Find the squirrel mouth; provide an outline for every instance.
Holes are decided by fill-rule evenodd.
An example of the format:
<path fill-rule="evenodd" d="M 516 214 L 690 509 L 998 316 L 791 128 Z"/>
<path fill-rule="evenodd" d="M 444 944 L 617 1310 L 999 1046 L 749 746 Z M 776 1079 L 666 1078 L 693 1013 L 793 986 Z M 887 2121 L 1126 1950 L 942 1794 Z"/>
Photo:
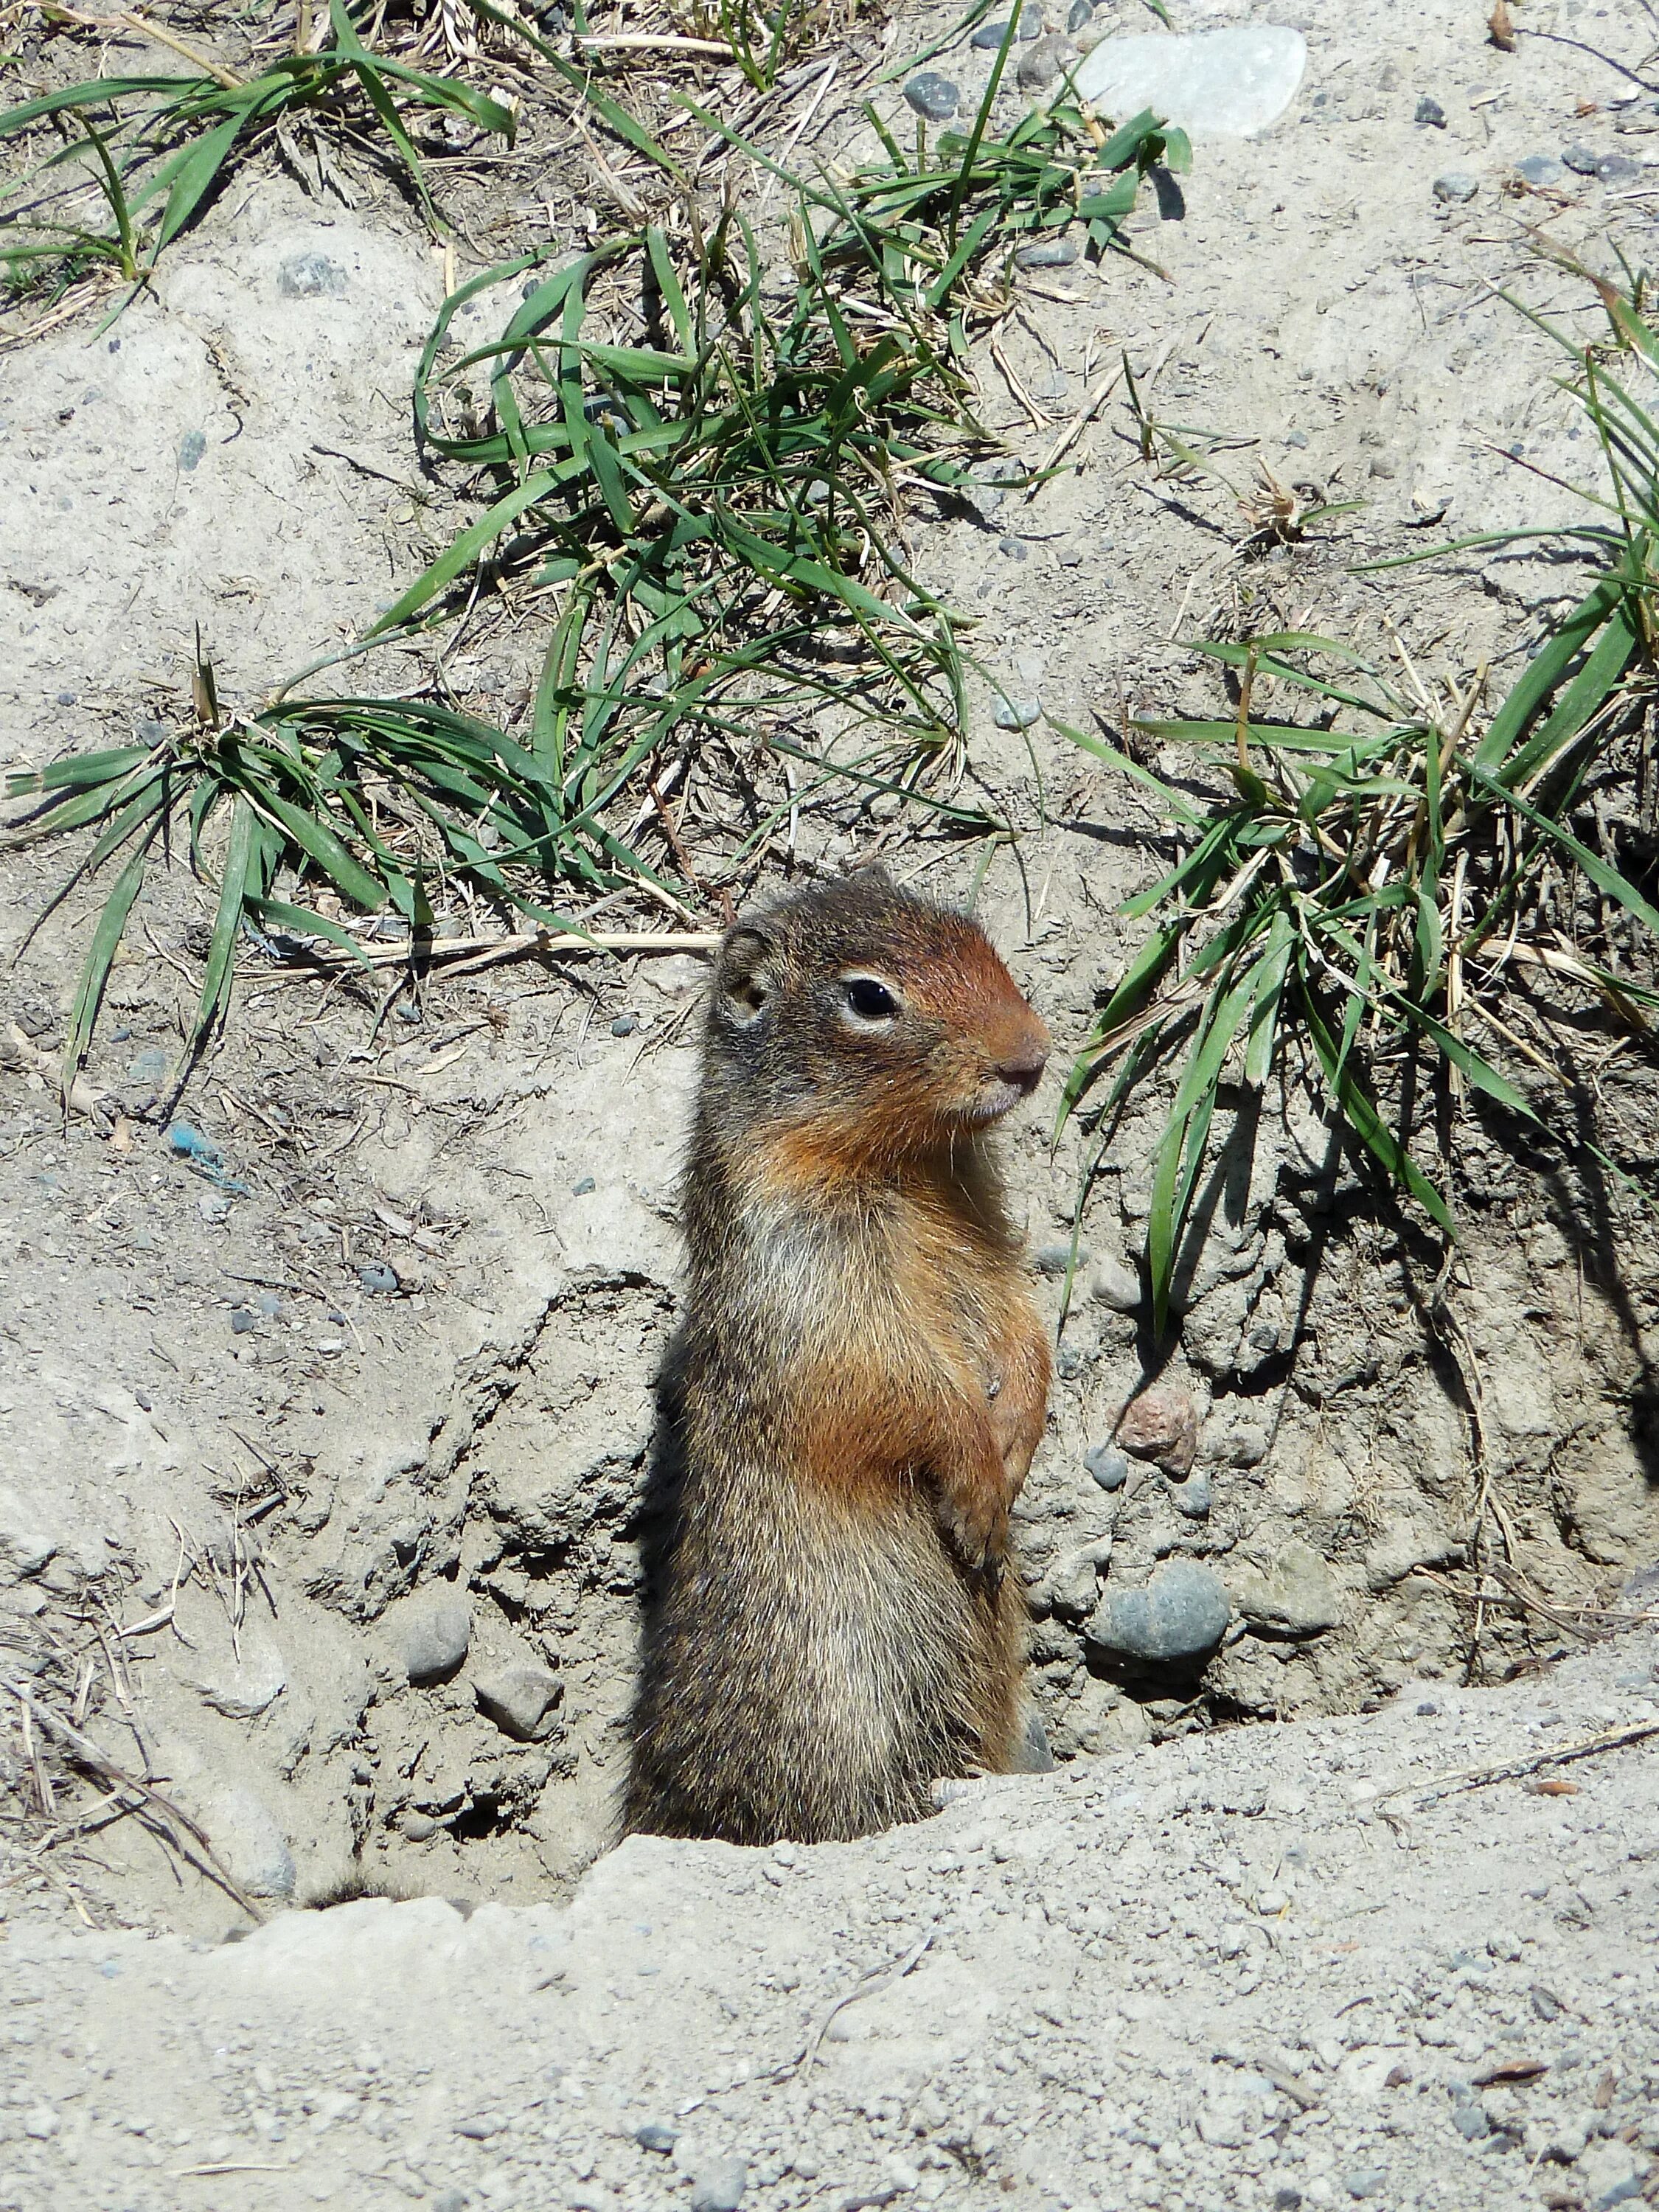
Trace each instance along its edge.
<path fill-rule="evenodd" d="M 971 1126 L 986 1126 L 1000 1119 L 1030 1093 L 1015 1082 L 997 1079 L 982 1086 L 965 1110 L 963 1117 Z"/>

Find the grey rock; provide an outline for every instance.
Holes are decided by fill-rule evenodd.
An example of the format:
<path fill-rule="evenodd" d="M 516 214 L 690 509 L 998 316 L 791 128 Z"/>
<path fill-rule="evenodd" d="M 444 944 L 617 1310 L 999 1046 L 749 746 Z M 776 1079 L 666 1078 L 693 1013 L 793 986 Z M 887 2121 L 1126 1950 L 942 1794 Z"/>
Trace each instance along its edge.
<path fill-rule="evenodd" d="M 1102 1488 L 1110 1492 L 1121 1489 L 1127 1480 L 1128 1467 L 1127 1456 L 1114 1445 L 1109 1443 L 1093 1447 L 1085 1454 L 1084 1466 Z"/>
<path fill-rule="evenodd" d="M 1017 84 L 1025 91 L 1041 91 L 1055 83 L 1066 72 L 1083 59 L 1079 50 L 1066 35 L 1050 33 L 1031 44 L 1021 58 L 1017 71 Z"/>
<path fill-rule="evenodd" d="M 58 1547 L 58 1539 L 46 1529 L 33 1505 L 26 1505 L 18 1492 L 0 1486 L 0 1587 L 40 1572 L 52 1559 Z"/>
<path fill-rule="evenodd" d="M 1077 92 L 1103 113 L 1127 117 L 1148 107 L 1183 131 L 1244 138 L 1267 130 L 1285 112 L 1300 85 L 1306 67 L 1307 43 L 1300 31 L 1274 26 L 1255 26 L 1175 37 L 1154 34 L 1109 38 L 1093 48 L 1075 73 Z"/>
<path fill-rule="evenodd" d="M 432 2201 L 431 2212 L 465 2212 L 468 2200 L 465 2193 L 458 2188 L 443 2189 Z"/>
<path fill-rule="evenodd" d="M 178 466 L 182 472 L 191 472 L 197 468 L 204 454 L 206 445 L 205 434 L 198 429 L 191 429 L 185 434 L 180 441 L 178 451 Z"/>
<path fill-rule="evenodd" d="M 1536 186 L 1552 186 L 1559 183 L 1565 173 L 1564 165 L 1554 157 L 1545 154 L 1535 154 L 1523 157 L 1516 164 L 1516 173 L 1526 181 Z"/>
<path fill-rule="evenodd" d="M 690 2199 L 690 2212 L 738 2212 L 746 2188 L 748 2175 L 747 2162 L 735 2155 L 704 2159 L 692 2173 Z"/>
<path fill-rule="evenodd" d="M 1021 540 L 1011 536 L 1004 536 L 999 539 L 999 550 L 1005 556 L 1024 562 L 1028 557 L 1028 549 Z"/>
<path fill-rule="evenodd" d="M 678 2140 L 678 2130 L 665 2124 L 659 2122 L 646 2122 L 636 2127 L 634 2132 L 634 2139 L 641 2148 L 653 2152 L 665 2154 L 672 2152 Z"/>
<path fill-rule="evenodd" d="M 350 279 L 339 265 L 321 253 L 311 252 L 291 257 L 281 264 L 278 274 L 278 289 L 284 296 L 297 298 L 337 295 L 348 290 Z"/>
<path fill-rule="evenodd" d="M 1489 2131 L 1489 2124 L 1483 2108 L 1477 2103 L 1468 2103 L 1455 2106 L 1452 2116 L 1454 2126 L 1465 2139 L 1473 2142 L 1483 2138 Z"/>
<path fill-rule="evenodd" d="M 293 1897 L 296 1881 L 295 1863 L 285 1834 L 270 1808 L 250 1790 L 234 1786 L 211 1796 L 204 1806 L 204 1823 L 214 1850 L 242 1888 L 253 1897 L 287 1899 Z"/>
<path fill-rule="evenodd" d="M 1579 174 L 1594 178 L 1598 173 L 1601 157 L 1594 149 L 1579 143 L 1573 143 L 1563 149 L 1561 157 L 1566 167 Z"/>
<path fill-rule="evenodd" d="M 410 1601 L 401 1613 L 397 1629 L 399 1654 L 410 1684 L 422 1685 L 441 1680 L 456 1671 L 465 1659 L 470 1643 L 471 1608 L 464 1595 L 422 1595 Z"/>
<path fill-rule="evenodd" d="M 1146 1589 L 1111 1592 L 1085 1627 L 1085 1640 L 1111 1656 L 1149 1665 L 1178 1665 L 1204 1659 L 1218 1645 L 1231 1618 L 1231 1604 L 1224 1586 L 1212 1571 L 1188 1561 L 1176 1559 L 1156 1571 Z"/>
<path fill-rule="evenodd" d="M 255 1302 L 258 1311 L 266 1318 L 275 1320 L 282 1318 L 283 1312 L 283 1303 L 280 1294 L 271 1289 L 258 1292 Z"/>
<path fill-rule="evenodd" d="M 1448 173 L 1436 179 L 1431 187 L 1434 197 L 1443 204 L 1466 204 L 1475 197 L 1479 189 L 1478 180 L 1466 173 Z"/>
<path fill-rule="evenodd" d="M 373 1296 L 394 1296 L 400 1287 L 399 1279 L 394 1268 L 384 1261 L 372 1261 L 360 1266 L 357 1270 L 358 1279 L 365 1291 Z"/>
<path fill-rule="evenodd" d="M 233 1334 L 240 1334 L 252 1331 L 256 1324 L 256 1317 L 251 1310 L 242 1306 L 232 1310 L 229 1318 Z"/>
<path fill-rule="evenodd" d="M 1027 728 L 1040 720 L 1042 711 L 1040 701 L 1035 698 L 1024 697 L 999 701 L 994 712 L 995 726 L 1004 730 L 1017 730 Z"/>
<path fill-rule="evenodd" d="M 909 80 L 903 88 L 903 97 L 907 104 L 926 120 L 945 123 L 957 112 L 962 100 L 958 87 L 942 75 L 932 70 L 924 71 Z"/>
<path fill-rule="evenodd" d="M 23 2117 L 23 2130 L 26 2136 L 37 2141 L 49 2141 L 58 2133 L 60 2123 L 58 2114 L 47 2105 L 41 2103 L 29 2108 Z"/>
<path fill-rule="evenodd" d="M 159 1044 L 153 1044 L 148 1053 L 137 1053 L 126 1065 L 126 1073 L 135 1084 L 164 1084 L 173 1066 L 173 1053 L 164 1053 Z"/>
<path fill-rule="evenodd" d="M 571 1195 L 579 1197 L 593 1194 L 597 1188 L 595 1178 L 591 1176 L 580 1177 L 571 1188 Z"/>
<path fill-rule="evenodd" d="M 1628 186 L 1643 181 L 1646 173 L 1643 165 L 1628 155 L 1618 153 L 1603 155 L 1597 162 L 1595 173 L 1602 184 L 1612 186 Z"/>
<path fill-rule="evenodd" d="M 1029 1707 L 1020 1740 L 1014 1751 L 1009 1771 L 1025 1774 L 1046 1773 L 1054 1771 L 1055 1764 L 1041 1714 L 1033 1705 Z"/>
<path fill-rule="evenodd" d="M 625 1012 L 614 1018 L 610 1024 L 611 1033 L 614 1036 L 623 1037 L 634 1034 L 640 1025 L 638 1017 L 631 1012 Z"/>
<path fill-rule="evenodd" d="M 546 1736 L 556 1724 L 556 1711 L 563 1692 L 559 1679 L 544 1666 L 521 1661 L 492 1671 L 475 1682 L 475 1693 L 479 1708 L 505 1733 L 520 1741 L 538 1741 Z"/>
<path fill-rule="evenodd" d="M 1352 2170 L 1344 2176 L 1344 2185 L 1352 2197 L 1359 2199 L 1373 2197 L 1380 2193 L 1386 2185 L 1387 2177 L 1385 2171 L 1378 2166 Z"/>
<path fill-rule="evenodd" d="M 1008 25 L 1008 18 L 1004 18 L 980 26 L 972 34 L 969 43 L 972 48 L 982 51 L 994 50 L 1000 46 Z M 1042 33 L 1043 26 L 1040 8 L 1025 7 L 1020 10 L 1016 27 L 1016 40 L 1023 41 L 1035 40 Z"/>
<path fill-rule="evenodd" d="M 1233 1597 L 1243 1619 L 1253 1627 L 1294 1636 L 1311 1636 L 1337 1626 L 1342 1616 L 1340 1595 L 1328 1563 L 1309 1544 L 1292 1539 L 1278 1553 L 1265 1572 L 1244 1565 L 1230 1577 Z"/>
<path fill-rule="evenodd" d="M 1617 2137 L 1599 2138 L 1589 2144 L 1577 2162 L 1577 2177 L 1585 2192 L 1591 2212 L 1611 2212 L 1613 2207 L 1640 2197 L 1650 2166 L 1644 2155 Z"/>
<path fill-rule="evenodd" d="M 1169 1480 L 1167 1483 L 1168 1494 L 1180 1513 L 1190 1519 L 1206 1518 L 1212 1510 L 1212 1496 L 1211 1480 L 1206 1472 L 1200 1471 L 1190 1474 L 1184 1480 Z"/>
<path fill-rule="evenodd" d="M 1080 240 L 1068 231 L 1032 241 L 1018 248 L 1015 255 L 1016 266 L 1029 270 L 1071 266 L 1079 259 L 1082 249 Z"/>
<path fill-rule="evenodd" d="M 1401 1580 L 1418 1567 L 1437 1566 L 1456 1563 L 1462 1557 L 1462 1547 L 1447 1531 L 1418 1521 L 1402 1520 L 1392 1524 L 1364 1554 L 1364 1568 L 1368 1588 L 1375 1593 Z"/>
<path fill-rule="evenodd" d="M 1447 127 L 1447 119 L 1443 108 L 1432 97 L 1424 96 L 1417 103 L 1413 119 L 1417 124 L 1443 130 Z"/>
<path fill-rule="evenodd" d="M 1039 1246 L 1033 1255 L 1033 1261 L 1038 1272 L 1047 1278 L 1056 1279 L 1064 1277 L 1073 1264 L 1073 1247 L 1070 1240 L 1058 1240 Z M 1080 1267 L 1086 1261 L 1086 1253 L 1079 1252 L 1078 1263 Z"/>
<path fill-rule="evenodd" d="M 204 1666 L 197 1673 L 180 1675 L 210 1707 L 230 1718 L 252 1720 L 266 1711 L 283 1692 L 288 1680 L 286 1663 L 279 1649 L 262 1631 L 250 1626 L 240 1638 L 240 1653 L 225 1649 L 222 1663 Z"/>
<path fill-rule="evenodd" d="M 1090 21 L 1094 13 L 1094 0 L 1075 0 L 1067 15 L 1066 29 L 1068 33 L 1074 33 Z"/>
<path fill-rule="evenodd" d="M 1108 1256 L 1097 1261 L 1089 1280 L 1090 1297 L 1121 1314 L 1138 1311 L 1142 1299 L 1141 1285 L 1137 1273 L 1121 1261 Z"/>

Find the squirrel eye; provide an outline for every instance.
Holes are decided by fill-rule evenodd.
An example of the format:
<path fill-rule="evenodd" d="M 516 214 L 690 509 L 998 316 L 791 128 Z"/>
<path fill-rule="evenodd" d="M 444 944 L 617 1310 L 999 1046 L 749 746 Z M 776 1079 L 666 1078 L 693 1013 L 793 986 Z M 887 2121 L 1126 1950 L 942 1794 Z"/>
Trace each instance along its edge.
<path fill-rule="evenodd" d="M 848 1006 L 854 1015 L 865 1021 L 879 1021 L 892 1018 L 900 1012 L 899 1002 L 889 988 L 875 978 L 865 976 L 846 978 L 843 986 Z"/>

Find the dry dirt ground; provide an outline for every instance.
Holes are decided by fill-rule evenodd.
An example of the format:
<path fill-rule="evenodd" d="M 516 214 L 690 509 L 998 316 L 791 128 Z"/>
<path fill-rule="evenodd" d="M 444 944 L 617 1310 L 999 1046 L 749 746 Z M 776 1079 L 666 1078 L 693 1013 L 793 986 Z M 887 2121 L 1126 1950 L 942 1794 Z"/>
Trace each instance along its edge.
<path fill-rule="evenodd" d="M 252 951 L 222 1041 L 182 1110 L 222 1150 L 227 1182 L 169 1152 L 152 1106 L 198 989 L 206 896 L 180 869 L 136 908 L 90 1071 L 131 1107 L 129 1141 L 67 1127 L 27 1052 L 0 1070 L 0 1653 L 210 1838 L 232 1885 L 279 1916 L 239 1951 L 198 1951 L 245 1910 L 137 1820 L 46 1831 L 15 1717 L 0 1771 L 5 1995 L 19 1997 L 0 2203 L 650 2203 L 690 2181 L 697 2157 L 750 2162 L 749 2203 L 884 2202 L 884 2190 L 1018 2202 L 1389 2205 L 1613 2201 L 1646 2170 L 1635 2099 L 1653 2054 L 1651 1767 L 1641 1747 L 1609 1754 L 1581 1798 L 1532 1798 L 1514 1787 L 1442 1808 L 1403 1836 L 1350 1805 L 1344 1767 L 1382 1785 L 1645 1710 L 1647 1646 L 1628 1640 L 1510 1692 L 1424 1686 L 1498 1680 L 1528 1656 L 1576 1646 L 1551 1617 L 1626 1589 L 1659 1555 L 1655 1275 L 1643 1196 L 1659 1117 L 1650 1054 L 1594 1029 L 1557 1084 L 1535 1079 L 1557 1133 L 1592 1129 L 1618 1176 L 1462 1113 L 1450 1133 L 1463 1237 L 1433 1321 L 1423 1248 L 1292 1089 L 1224 1159 L 1207 1244 L 1187 1271 L 1179 1342 L 1157 1373 L 1198 1425 L 1196 1463 L 1183 1483 L 1108 1449 L 1125 1405 L 1152 1370 L 1132 1271 L 1164 1099 L 1150 1096 L 1112 1144 L 1083 1222 L 1048 1434 L 1022 1508 L 1036 1686 L 1060 1775 L 987 1793 L 933 1826 L 799 1863 L 637 1844 L 575 1881 L 602 1851 L 627 1707 L 650 1382 L 675 1310 L 673 1191 L 679 1127 L 694 1079 L 699 962 L 495 968 L 395 995 L 291 979 Z M 1386 656 L 1396 629 L 1426 678 L 1512 678 L 1587 571 L 1572 556 L 1526 546 L 1380 575 L 1355 573 L 1449 531 L 1498 528 L 1570 513 L 1595 457 L 1551 376 L 1559 357 L 1495 288 L 1573 319 L 1584 287 L 1537 255 L 1535 240 L 1639 264 L 1659 186 L 1659 104 L 1638 8 L 1534 4 L 1512 54 L 1475 6 L 1171 8 L 1179 31 L 1269 14 L 1305 31 L 1306 80 L 1285 118 L 1250 143 L 1194 137 L 1196 153 L 1133 228 L 1143 262 L 1025 279 L 1001 342 L 1036 418 L 987 357 L 977 365 L 988 418 L 1032 462 L 1120 348 L 1162 419 L 1228 434 L 1227 481 L 1161 477 L 1141 460 L 1121 396 L 1028 500 L 988 495 L 979 515 L 910 517 L 925 581 L 979 617 L 975 650 L 1010 696 L 1036 697 L 1056 721 L 1214 709 L 1218 693 L 1181 640 L 1243 622 L 1318 628 Z M 0 353 L 0 752 L 33 763 L 179 718 L 199 623 L 226 699 L 256 704 L 282 678 L 357 635 L 469 511 L 418 468 L 407 417 L 410 378 L 447 275 L 418 218 L 390 191 L 349 209 L 277 169 L 248 171 L 163 258 L 153 295 L 103 332 L 94 312 Z M 1165 865 L 1152 806 L 1049 727 L 1000 731 L 977 696 L 969 773 L 1023 834 L 986 876 L 981 914 L 1054 1030 L 1064 1064 L 1146 927 L 1115 910 Z M 1181 1559 L 1220 1578 L 1233 1611 L 1221 1651 L 1196 1680 L 1124 1672 L 1083 1633 L 1113 1597 Z M 968 889 L 977 856 L 917 832 L 883 805 L 805 820 L 795 865 L 834 867 L 873 851 L 941 894 Z M 51 1052 L 88 928 L 74 900 L 0 981 L 0 1029 Z M 1012 1133 L 1016 1182 L 1057 1321 L 1078 1170 L 1042 1118 Z M 546 230 L 534 167 L 502 163 L 468 205 L 452 274 Z M 446 669 L 456 695 L 509 720 L 524 712 L 545 633 L 497 628 Z M 1334 500 L 1364 502 L 1303 544 L 1241 550 L 1261 468 Z M 844 83 L 809 136 L 824 154 L 867 144 L 853 90 L 946 20 L 854 33 Z M 812 2068 L 767 2083 L 794 2040 L 865 1968 L 935 1942 Z M 410 1891 L 491 1900 L 464 1925 L 436 1902 L 280 1915 L 355 1863 Z M 0 864 L 0 947 L 38 916 L 64 863 L 52 851 Z M 1468 2115 L 1480 2066 L 1547 2058 L 1542 2093 L 1495 2091 Z M 1476 1542 L 1535 1602 L 1476 1609 Z M 933 63 L 971 92 L 989 58 L 962 43 Z M 630 2148 L 627 2131 L 683 2124 L 702 2148 Z M 1624 157 L 1530 184 L 1528 156 Z M 1113 2114 L 1090 2160 L 1084 2102 Z"/>

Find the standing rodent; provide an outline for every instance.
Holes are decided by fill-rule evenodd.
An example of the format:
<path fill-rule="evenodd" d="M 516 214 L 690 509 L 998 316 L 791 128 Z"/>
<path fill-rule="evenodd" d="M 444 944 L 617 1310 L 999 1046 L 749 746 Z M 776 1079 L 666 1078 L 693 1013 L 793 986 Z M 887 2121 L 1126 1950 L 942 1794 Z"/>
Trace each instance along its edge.
<path fill-rule="evenodd" d="M 1036 1086 L 1049 1036 L 981 929 L 868 872 L 794 895 L 728 932 L 718 957 L 683 1202 L 689 1267 L 687 1312 L 660 1378 L 661 1419 L 647 1510 L 647 1615 L 623 1830 L 760 1842 L 849 1838 L 930 1814 L 934 1780 L 1024 1764 L 1026 1607 L 1010 1553 L 1008 1516 L 1043 1429 L 1051 1361 L 989 1146 L 990 1127 Z"/>

